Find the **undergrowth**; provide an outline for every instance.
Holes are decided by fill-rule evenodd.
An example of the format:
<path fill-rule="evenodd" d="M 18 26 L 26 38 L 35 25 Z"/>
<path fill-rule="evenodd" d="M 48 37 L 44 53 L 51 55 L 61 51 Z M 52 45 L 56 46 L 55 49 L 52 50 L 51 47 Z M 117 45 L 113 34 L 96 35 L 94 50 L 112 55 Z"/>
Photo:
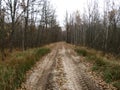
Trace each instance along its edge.
<path fill-rule="evenodd" d="M 115 86 L 118 90 L 120 90 L 120 65 L 118 64 L 111 63 L 111 61 L 107 60 L 104 59 L 103 56 L 99 56 L 99 57 L 95 54 L 97 53 L 94 53 L 82 48 L 83 49 L 79 48 L 76 48 L 75 51 L 79 54 L 77 55 L 81 55 L 85 57 L 87 61 L 88 61 L 93 64 L 92 70 L 97 72 L 98 73 L 102 74 L 103 79 L 108 83 L 112 83 L 114 87 Z"/>
<path fill-rule="evenodd" d="M 32 49 L 22 52 L 21 52 L 10 54 L 5 62 L 0 62 L 0 90 L 16 90 L 19 86 L 20 88 L 21 83 L 24 82 L 25 78 L 26 71 L 28 71 L 41 57 L 49 52 L 50 52 L 50 50 L 46 48 L 35 48 L 37 49 Z"/>

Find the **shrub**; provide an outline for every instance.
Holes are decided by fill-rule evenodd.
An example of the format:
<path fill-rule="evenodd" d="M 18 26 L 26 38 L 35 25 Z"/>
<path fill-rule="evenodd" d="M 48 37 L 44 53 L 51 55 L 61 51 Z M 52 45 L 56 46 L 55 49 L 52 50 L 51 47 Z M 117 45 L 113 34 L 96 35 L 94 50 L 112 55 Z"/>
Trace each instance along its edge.
<path fill-rule="evenodd" d="M 101 58 L 96 58 L 95 62 L 95 66 L 96 65 L 101 67 L 106 65 L 108 63 L 106 62 Z"/>
<path fill-rule="evenodd" d="M 88 55 L 86 58 L 87 62 L 88 61 L 94 62 L 97 58 L 96 55 Z"/>
<path fill-rule="evenodd" d="M 87 51 L 83 49 L 75 49 L 75 50 L 78 54 L 83 56 L 87 56 Z"/>

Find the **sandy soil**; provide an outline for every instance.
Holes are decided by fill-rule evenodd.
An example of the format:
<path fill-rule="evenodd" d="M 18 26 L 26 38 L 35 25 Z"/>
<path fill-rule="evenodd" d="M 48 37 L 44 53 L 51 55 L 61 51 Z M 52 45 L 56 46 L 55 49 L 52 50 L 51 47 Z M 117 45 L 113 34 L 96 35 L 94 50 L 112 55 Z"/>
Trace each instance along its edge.
<path fill-rule="evenodd" d="M 54 48 L 52 48 L 52 52 L 47 55 L 40 60 L 35 66 L 32 70 L 31 69 L 27 75 L 27 77 L 26 82 L 22 84 L 22 86 L 21 90 L 116 90 L 114 89 L 109 87 L 105 88 L 101 85 L 99 84 L 98 80 L 95 79 L 90 73 L 89 68 L 83 61 L 74 51 L 70 46 L 65 43 L 56 43 L 55 45 L 54 43 Z"/>

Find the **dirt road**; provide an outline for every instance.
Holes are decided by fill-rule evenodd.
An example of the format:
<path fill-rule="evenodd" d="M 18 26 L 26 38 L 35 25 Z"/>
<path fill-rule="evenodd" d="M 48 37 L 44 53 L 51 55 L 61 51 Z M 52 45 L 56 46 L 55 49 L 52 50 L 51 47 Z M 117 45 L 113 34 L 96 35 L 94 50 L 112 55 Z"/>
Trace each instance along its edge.
<path fill-rule="evenodd" d="M 27 78 L 26 82 L 22 85 L 22 90 L 103 90 L 103 89 L 102 87 L 95 82 L 87 72 L 88 71 L 88 67 L 84 64 L 79 56 L 75 53 L 73 49 L 66 44 L 64 43 L 58 43 L 57 45 L 56 43 L 52 51 L 52 52 L 47 55 L 41 60 L 36 64 L 36 65 L 31 71 L 28 75 Z M 109 89 L 104 89 L 105 90 L 111 90 Z"/>

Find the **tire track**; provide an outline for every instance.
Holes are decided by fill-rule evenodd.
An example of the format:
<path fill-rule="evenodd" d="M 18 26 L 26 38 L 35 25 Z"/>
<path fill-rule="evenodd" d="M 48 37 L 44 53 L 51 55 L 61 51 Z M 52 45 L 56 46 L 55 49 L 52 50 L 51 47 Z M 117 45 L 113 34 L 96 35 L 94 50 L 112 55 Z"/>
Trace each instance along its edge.
<path fill-rule="evenodd" d="M 73 84 L 69 86 L 73 86 L 74 87 L 70 90 L 104 90 L 99 86 L 97 86 L 99 85 L 95 83 L 97 82 L 93 82 L 95 81 L 91 79 L 90 76 L 89 77 L 85 71 L 86 71 L 85 68 L 86 70 L 85 66 L 76 59 L 72 57 L 76 57 L 70 54 L 71 49 L 70 51 L 69 47 L 68 49 L 66 48 L 62 48 L 67 50 L 64 51 L 66 51 L 63 58 L 64 60 L 64 67 L 67 69 L 66 72 L 68 75 L 66 76 L 73 79 L 69 82 L 73 82 Z M 71 75 L 72 73 L 73 75 L 74 76 Z M 79 64 L 79 68 L 78 66 Z"/>
<path fill-rule="evenodd" d="M 32 70 L 31 71 L 30 77 L 29 75 L 26 81 L 22 86 L 21 90 L 45 90 L 45 86 L 47 82 L 47 79 L 51 71 L 51 69 L 53 65 L 55 58 L 57 54 L 57 50 L 58 48 L 56 45 L 56 48 L 49 54 L 44 58 L 38 62 L 36 67 Z"/>
<path fill-rule="evenodd" d="M 103 88 L 99 85 L 92 79 L 90 77 L 87 73 L 87 68 L 80 60 L 73 50 L 65 44 L 64 43 L 61 43 L 57 44 L 50 54 L 47 55 L 42 61 L 38 62 L 37 67 L 33 69 L 32 73 L 31 74 L 28 78 L 24 86 L 25 89 L 20 89 L 23 90 L 103 90 Z"/>

